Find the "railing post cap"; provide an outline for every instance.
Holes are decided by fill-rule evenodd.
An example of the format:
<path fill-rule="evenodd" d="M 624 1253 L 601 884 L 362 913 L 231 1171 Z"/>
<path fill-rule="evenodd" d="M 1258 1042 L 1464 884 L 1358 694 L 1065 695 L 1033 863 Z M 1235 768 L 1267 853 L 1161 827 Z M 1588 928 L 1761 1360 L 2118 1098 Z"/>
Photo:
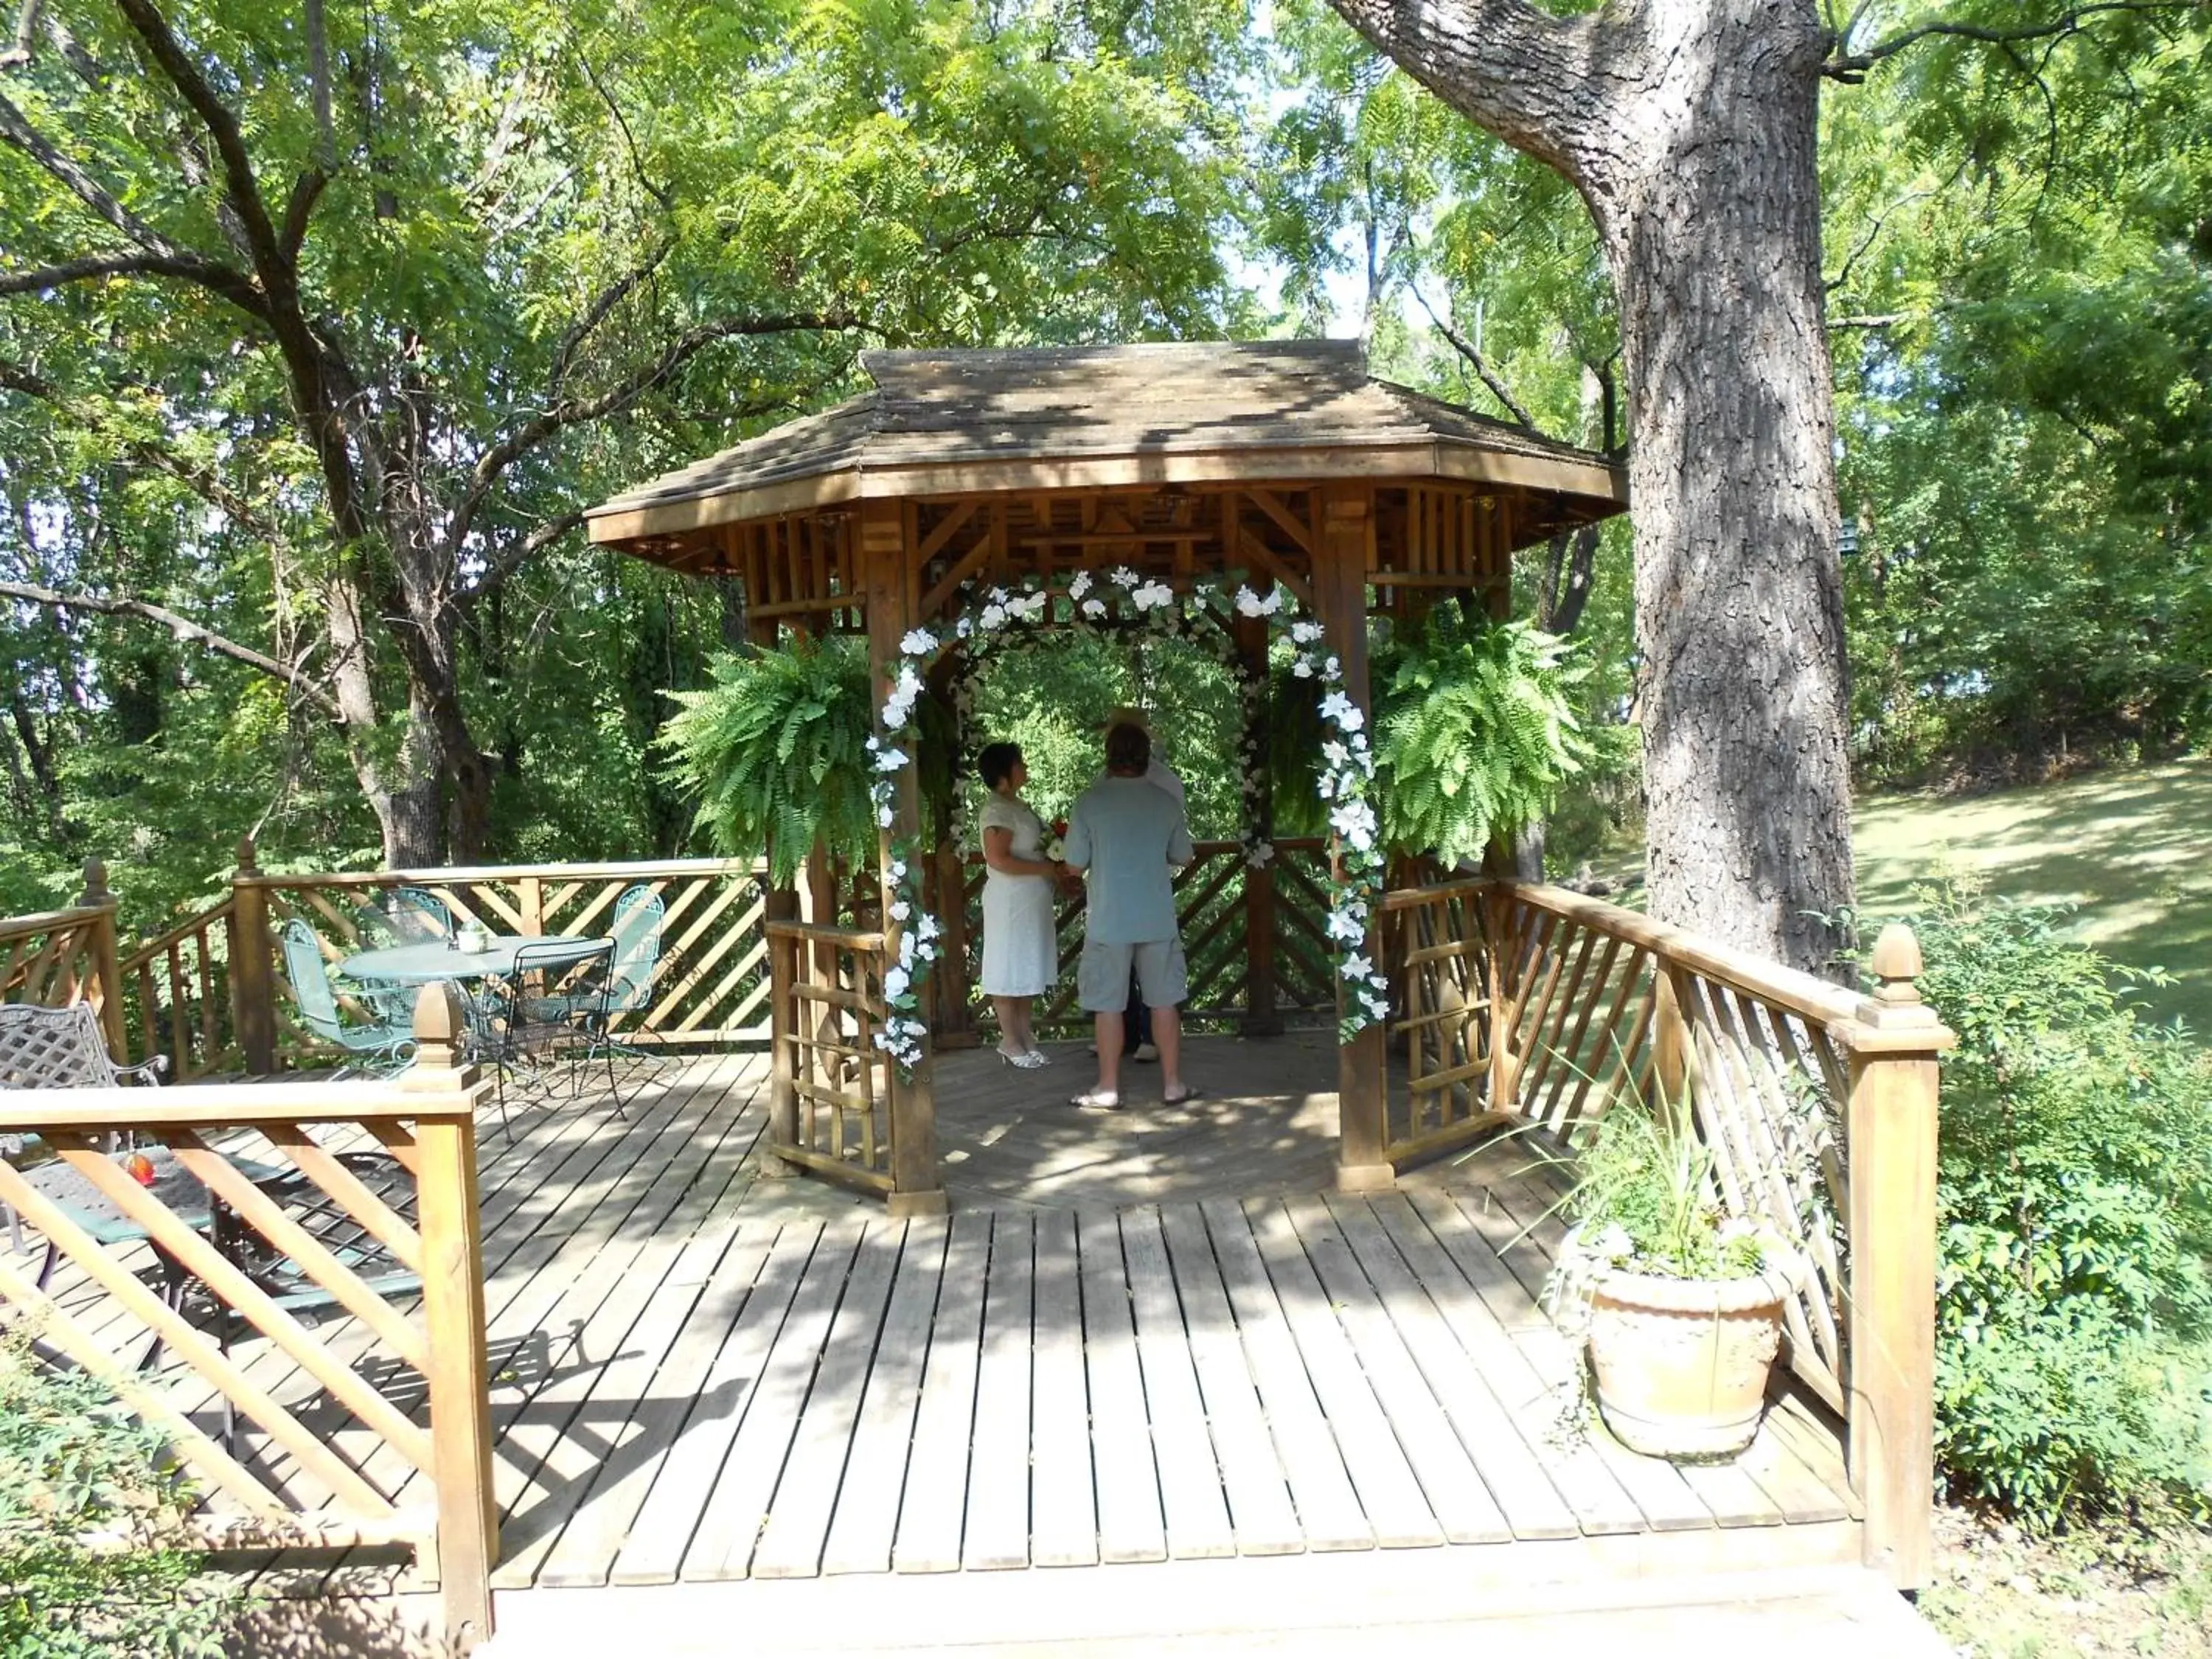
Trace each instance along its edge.
<path fill-rule="evenodd" d="M 113 895 L 108 890 L 106 867 L 103 860 L 96 855 L 88 858 L 83 867 L 84 887 L 79 901 L 81 908 L 100 908 L 114 902 Z"/>
<path fill-rule="evenodd" d="M 1881 996 L 1895 982 L 1905 982 L 1905 988 L 1911 988 L 1911 981 L 1919 978 L 1923 968 L 1920 959 L 1920 943 L 1905 922 L 1890 922 L 1874 941 L 1874 959 L 1869 963 L 1875 979 L 1882 982 Z M 1917 1000 L 1917 993 L 1906 1000 Z"/>
<path fill-rule="evenodd" d="M 460 992 L 449 981 L 424 983 L 416 1000 L 412 1026 L 416 1046 L 416 1063 L 402 1077 L 403 1086 L 428 1090 L 452 1088 L 462 1063 L 463 1036 L 467 1021 Z"/>
<path fill-rule="evenodd" d="M 251 834 L 241 836 L 237 847 L 237 862 L 238 874 L 246 875 L 257 874 L 255 839 Z"/>

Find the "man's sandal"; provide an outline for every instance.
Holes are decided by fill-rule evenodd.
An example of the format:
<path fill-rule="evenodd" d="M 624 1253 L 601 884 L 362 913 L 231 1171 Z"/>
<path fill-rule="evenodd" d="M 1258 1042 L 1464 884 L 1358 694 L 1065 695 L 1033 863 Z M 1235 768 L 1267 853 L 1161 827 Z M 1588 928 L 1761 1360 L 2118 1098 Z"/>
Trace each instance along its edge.
<path fill-rule="evenodd" d="M 1170 1106 L 1177 1105 L 1202 1097 L 1202 1091 L 1195 1086 L 1186 1085 L 1180 1093 L 1163 1096 L 1163 1103 Z"/>
<path fill-rule="evenodd" d="M 1094 1090 L 1084 1091 L 1072 1097 L 1069 1104 L 1079 1109 L 1111 1110 L 1119 1109 L 1120 1102 L 1117 1093 Z"/>

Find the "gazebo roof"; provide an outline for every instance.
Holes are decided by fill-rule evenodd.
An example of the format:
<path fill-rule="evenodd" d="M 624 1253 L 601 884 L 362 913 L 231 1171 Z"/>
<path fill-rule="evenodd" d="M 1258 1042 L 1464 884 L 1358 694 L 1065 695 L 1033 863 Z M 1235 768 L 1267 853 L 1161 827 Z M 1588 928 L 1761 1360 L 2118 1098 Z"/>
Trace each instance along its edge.
<path fill-rule="evenodd" d="M 1450 479 L 1580 498 L 1577 517 L 1599 518 L 1626 505 L 1625 478 L 1605 456 L 1557 442 L 1370 375 L 1363 348 L 1354 341 L 1259 341 L 1024 349 L 866 352 L 860 361 L 877 388 L 819 415 L 799 419 L 607 501 L 587 514 L 592 539 L 605 544 L 662 541 L 693 532 L 860 500 L 1048 489 L 1324 478 Z"/>

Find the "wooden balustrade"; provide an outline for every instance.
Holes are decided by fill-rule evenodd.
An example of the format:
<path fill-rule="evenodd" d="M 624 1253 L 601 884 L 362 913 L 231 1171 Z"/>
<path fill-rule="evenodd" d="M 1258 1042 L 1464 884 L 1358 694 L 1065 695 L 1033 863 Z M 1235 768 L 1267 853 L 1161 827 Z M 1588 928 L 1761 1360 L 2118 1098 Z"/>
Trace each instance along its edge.
<path fill-rule="evenodd" d="M 106 890 L 105 866 L 96 858 L 86 865 L 86 887 L 76 905 L 62 909 L 0 920 L 0 1001 L 62 1007 L 86 1001 L 97 1010 L 113 1057 L 123 1061 L 127 1046 L 122 979 L 118 956 L 115 897 Z"/>
<path fill-rule="evenodd" d="M 1893 927 L 1878 945 L 1873 965 L 1883 988 L 1873 999 L 1572 892 L 1526 883 L 1474 881 L 1389 895 L 1386 915 L 1431 918 L 1426 930 L 1401 925 L 1396 947 L 1419 981 L 1437 980 L 1428 963 L 1451 961 L 1450 973 L 1392 1025 L 1401 1048 L 1435 1024 L 1455 1027 L 1456 1006 L 1441 1021 L 1427 1018 L 1474 986 L 1460 966 L 1477 941 L 1488 1002 L 1488 1054 L 1461 1047 L 1407 1048 L 1407 1077 L 1453 1078 L 1455 1109 L 1474 1112 L 1474 1084 L 1486 1073 L 1482 1118 L 1538 1124 L 1567 1141 L 1621 1099 L 1680 1111 L 1713 1154 L 1715 1180 L 1733 1210 L 1765 1218 L 1803 1245 L 1808 1271 L 1786 1312 L 1785 1364 L 1813 1394 L 1845 1420 L 1854 1484 L 1865 1501 L 1866 1556 L 1903 1589 L 1925 1583 L 1931 1560 L 1937 1056 L 1954 1039 L 1911 989 L 1920 963 L 1909 931 Z M 1454 939 L 1449 951 L 1422 941 Z"/>
<path fill-rule="evenodd" d="M 425 988 L 416 1010 L 420 1062 L 398 1080 L 0 1093 L 0 1133 L 36 1133 L 83 1184 L 126 1217 L 137 1238 L 103 1244 L 82 1210 L 42 1175 L 0 1164 L 0 1195 L 54 1248 L 53 1267 L 37 1279 L 0 1262 L 0 1293 L 41 1347 L 106 1380 L 132 1410 L 167 1433 L 173 1451 L 205 1489 L 195 1528 L 211 1544 L 239 1549 L 410 1543 L 434 1566 L 454 1642 L 490 1633 L 489 1571 L 495 1553 L 473 1121 L 485 1085 L 454 1063 L 459 1000 L 444 987 Z M 103 1147 L 118 1133 L 166 1147 L 197 1182 L 144 1187 Z M 362 1256 L 325 1224 L 338 1215 L 414 1277 L 370 1282 Z M 184 1301 L 149 1285 L 156 1264 L 214 1304 L 213 1322 L 188 1316 Z M 420 1375 L 424 1404 L 410 1411 L 388 1380 L 373 1383 L 369 1372 L 397 1364 Z M 434 1504 L 399 1502 L 404 1480 L 419 1472 L 434 1485 Z M 312 1301 L 336 1316 L 312 1328 L 299 1315 Z M 156 1339 L 162 1362 L 149 1368 L 138 1357 Z M 273 1292 L 268 1267 L 279 1261 L 288 1275 Z M 379 1480 L 366 1471 L 388 1464 L 400 1474 Z"/>
<path fill-rule="evenodd" d="M 337 956 L 361 947 L 359 910 L 380 893 L 400 886 L 422 888 L 439 897 L 459 921 L 477 922 L 495 934 L 595 934 L 610 927 L 617 898 L 633 884 L 647 885 L 665 903 L 659 957 L 650 999 L 643 1009 L 618 1012 L 613 1026 L 623 1040 L 636 1047 L 705 1046 L 767 1040 L 769 1036 L 764 866 L 756 860 L 700 859 L 303 875 L 265 875 L 252 868 L 249 845 L 234 883 L 237 932 L 273 942 L 237 985 L 239 1030 L 266 1029 L 271 1055 L 267 1064 L 255 1059 L 252 1043 L 242 1043 L 249 1070 L 270 1070 L 276 1050 L 311 1042 L 290 1021 L 291 998 L 273 948 L 274 932 L 295 915 L 305 919 Z"/>
<path fill-rule="evenodd" d="M 883 988 L 886 944 L 880 933 L 775 920 L 766 924 L 772 989 L 773 1065 L 768 1149 L 772 1157 L 872 1193 L 890 1195 L 896 1188 L 893 1079 L 890 1057 L 876 1041 L 889 1012 Z"/>
<path fill-rule="evenodd" d="M 119 963 L 131 1057 L 143 1060 L 158 1054 L 168 1056 L 170 1082 L 190 1082 L 243 1064 L 231 983 L 231 966 L 235 944 L 236 896 L 229 896 L 131 951 Z"/>

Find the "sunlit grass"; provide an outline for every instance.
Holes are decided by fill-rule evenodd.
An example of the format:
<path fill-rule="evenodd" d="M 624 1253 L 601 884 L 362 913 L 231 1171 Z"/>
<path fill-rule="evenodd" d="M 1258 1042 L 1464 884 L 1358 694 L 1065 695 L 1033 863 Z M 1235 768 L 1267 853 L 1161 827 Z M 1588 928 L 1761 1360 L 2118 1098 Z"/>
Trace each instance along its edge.
<path fill-rule="evenodd" d="M 2212 760 L 2193 758 L 2160 766 L 2102 771 L 2066 781 L 1964 798 L 1899 794 L 1867 799 L 1856 813 L 1855 838 L 1862 914 L 1874 924 L 1913 907 L 1912 889 L 1950 872 L 1980 877 L 2002 898 L 2076 906 L 2070 933 L 2130 967 L 2163 969 L 2176 977 L 2172 985 L 2140 989 L 2138 999 L 2160 1019 L 2179 1015 L 2197 1032 L 2212 1031 Z"/>

